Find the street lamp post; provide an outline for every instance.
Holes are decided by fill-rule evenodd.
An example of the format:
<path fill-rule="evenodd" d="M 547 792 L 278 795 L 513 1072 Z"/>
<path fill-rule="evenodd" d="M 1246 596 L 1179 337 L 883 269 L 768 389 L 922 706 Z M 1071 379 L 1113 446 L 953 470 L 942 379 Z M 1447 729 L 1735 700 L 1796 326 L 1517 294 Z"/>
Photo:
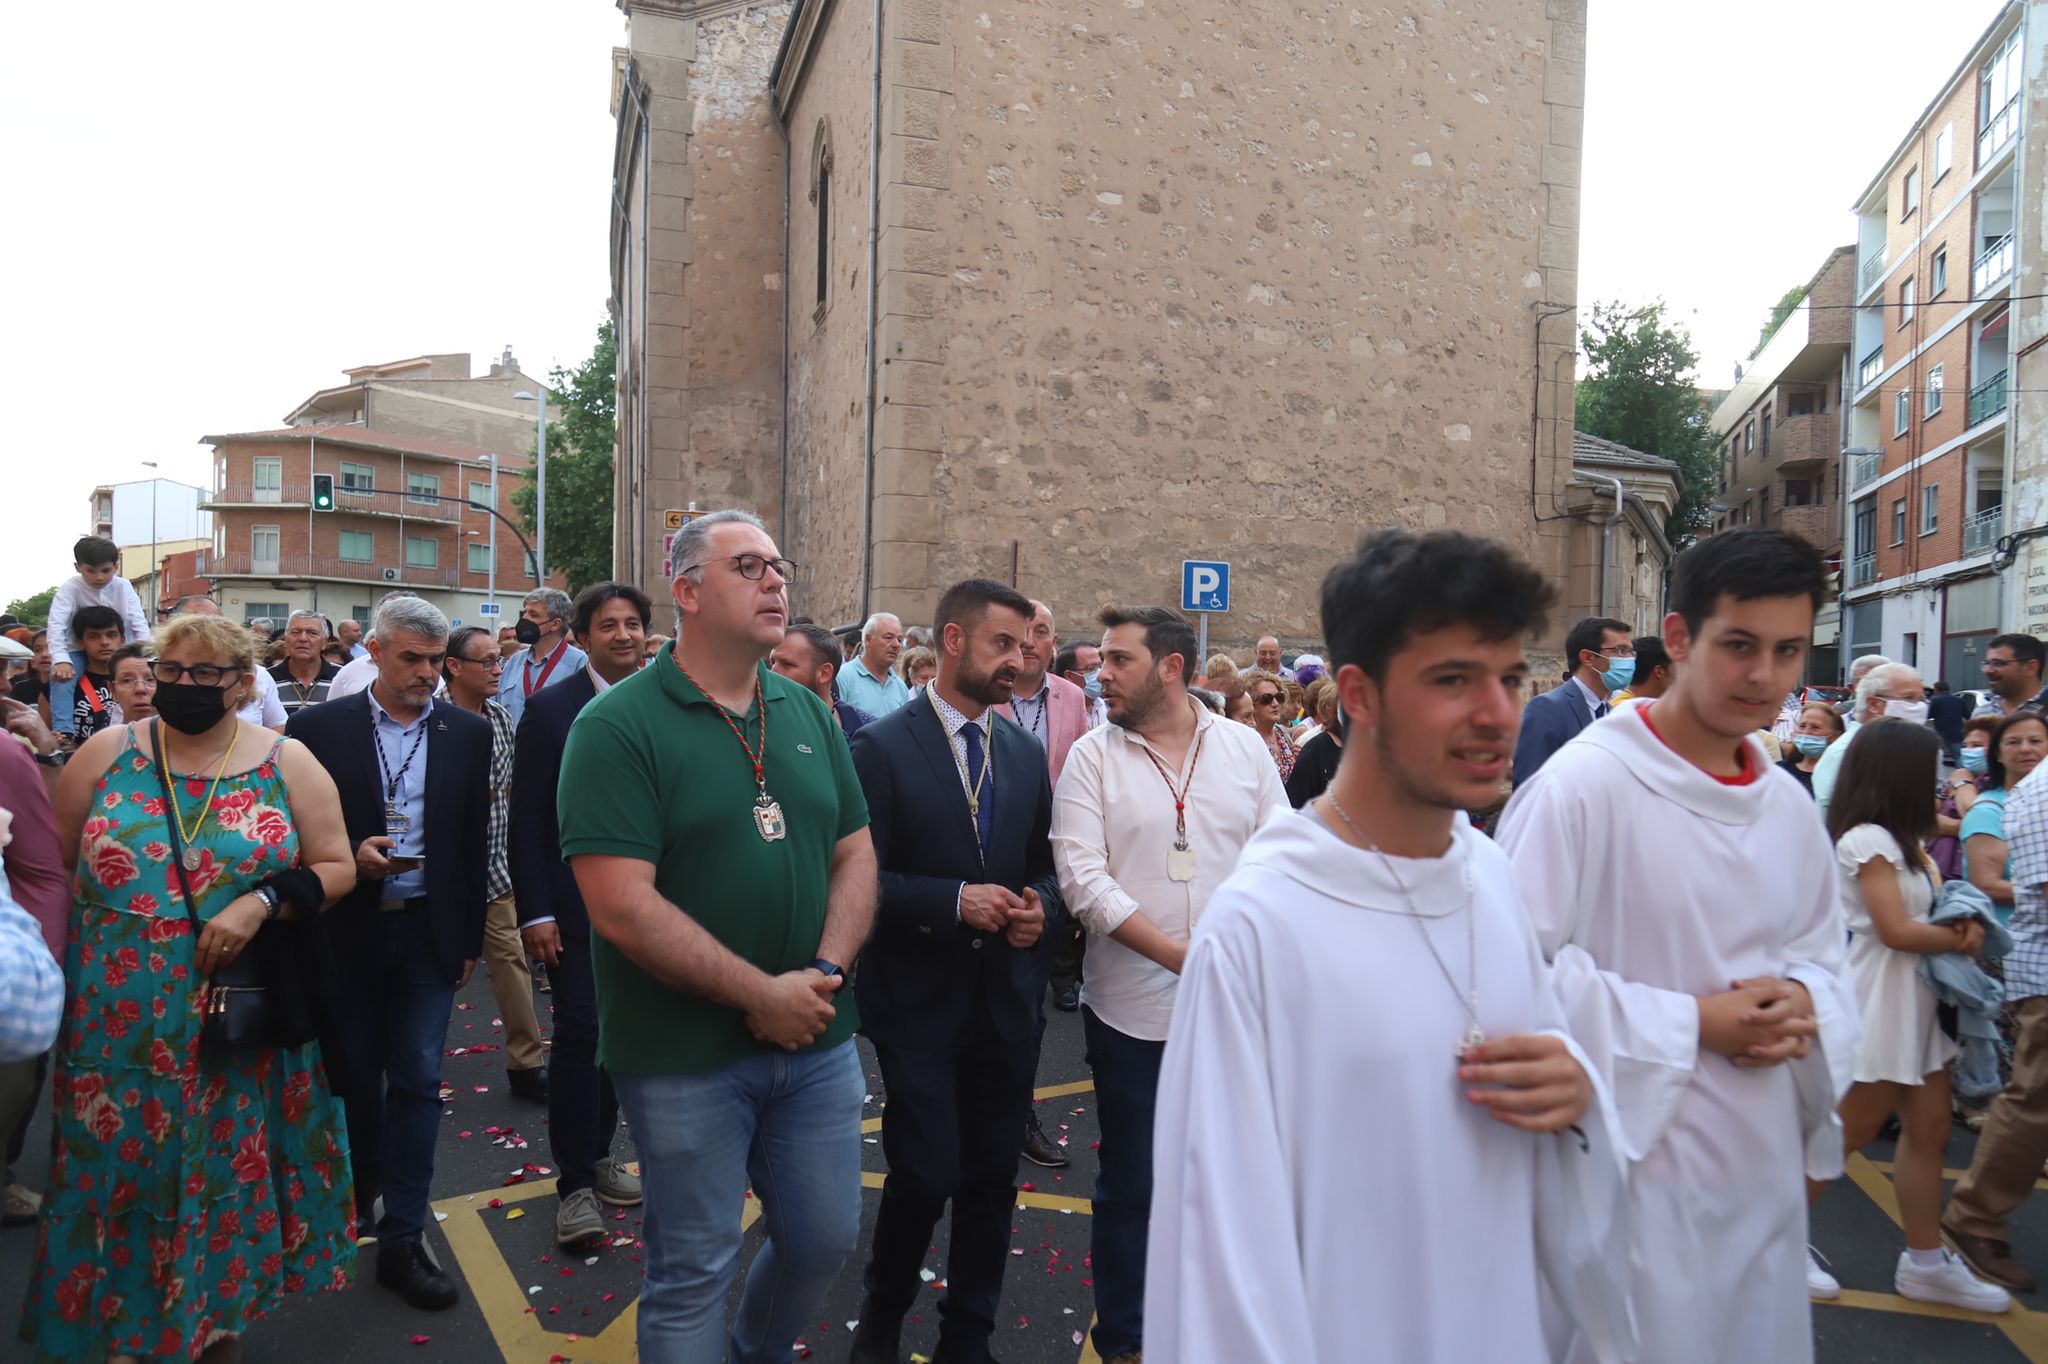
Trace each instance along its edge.
<path fill-rule="evenodd" d="M 487 599 L 492 605 L 491 616 L 496 617 L 495 580 L 497 557 L 496 532 L 496 520 L 494 516 L 488 523 L 488 548 Z M 498 503 L 498 461 L 495 454 L 487 454 L 483 456 L 491 465 L 490 497 L 491 505 L 495 509 Z"/>
<path fill-rule="evenodd" d="M 537 405 L 537 449 L 536 460 L 535 541 L 536 567 L 543 582 L 548 569 L 545 551 L 545 471 L 546 449 L 546 393 L 543 388 L 533 392 L 521 391 L 513 395 L 516 400 L 534 401 Z"/>
<path fill-rule="evenodd" d="M 151 482 L 152 511 L 151 596 L 151 621 L 155 621 L 159 603 L 160 565 L 158 559 L 157 499 L 160 490 L 158 478 L 152 477 Z M 159 468 L 158 461 L 139 461 L 143 466 L 155 470 Z"/>

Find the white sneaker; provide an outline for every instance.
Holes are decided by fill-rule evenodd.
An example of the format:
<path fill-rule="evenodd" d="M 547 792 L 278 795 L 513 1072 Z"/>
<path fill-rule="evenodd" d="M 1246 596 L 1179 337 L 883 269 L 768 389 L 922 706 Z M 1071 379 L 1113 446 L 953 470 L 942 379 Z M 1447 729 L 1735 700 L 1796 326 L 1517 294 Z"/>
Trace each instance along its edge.
<path fill-rule="evenodd" d="M 1841 1290 L 1839 1282 L 1824 1266 L 1818 1251 L 1809 1245 L 1807 1284 L 1810 1299 L 1831 1300 L 1838 1298 Z"/>
<path fill-rule="evenodd" d="M 1943 1248 L 1940 1267 L 1922 1270 L 1914 1265 L 1909 1252 L 1901 1254 L 1895 1273 L 1895 1288 L 1900 1295 L 1915 1300 L 1945 1304 L 1967 1310 L 1991 1314 L 2005 1313 L 2011 1306 L 2011 1297 L 2004 1289 L 1976 1278 L 1953 1252 Z"/>

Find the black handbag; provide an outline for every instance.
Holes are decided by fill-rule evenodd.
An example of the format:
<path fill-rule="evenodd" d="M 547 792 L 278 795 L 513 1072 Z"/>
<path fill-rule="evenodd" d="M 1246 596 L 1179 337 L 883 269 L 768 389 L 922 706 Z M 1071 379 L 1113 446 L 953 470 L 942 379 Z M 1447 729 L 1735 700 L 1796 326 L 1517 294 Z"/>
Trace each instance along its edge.
<path fill-rule="evenodd" d="M 297 1048 L 315 1039 L 317 1032 L 313 970 L 319 925 L 315 922 L 275 920 L 263 924 L 235 959 L 219 967 L 207 978 L 203 1007 L 201 1047 L 212 1052 Z M 160 718 L 151 729 L 152 757 L 165 804 L 172 862 L 183 896 L 195 944 L 203 930 L 184 860 L 183 837 L 162 751 Z"/>

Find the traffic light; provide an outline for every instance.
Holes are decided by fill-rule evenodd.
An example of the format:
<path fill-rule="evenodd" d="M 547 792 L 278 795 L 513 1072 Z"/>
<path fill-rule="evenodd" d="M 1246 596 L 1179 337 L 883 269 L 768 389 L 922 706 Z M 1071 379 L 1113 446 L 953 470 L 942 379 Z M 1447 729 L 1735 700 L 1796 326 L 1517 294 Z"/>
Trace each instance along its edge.
<path fill-rule="evenodd" d="M 335 508 L 333 475 L 315 473 L 313 477 L 313 487 L 312 506 L 315 511 L 328 512 Z"/>

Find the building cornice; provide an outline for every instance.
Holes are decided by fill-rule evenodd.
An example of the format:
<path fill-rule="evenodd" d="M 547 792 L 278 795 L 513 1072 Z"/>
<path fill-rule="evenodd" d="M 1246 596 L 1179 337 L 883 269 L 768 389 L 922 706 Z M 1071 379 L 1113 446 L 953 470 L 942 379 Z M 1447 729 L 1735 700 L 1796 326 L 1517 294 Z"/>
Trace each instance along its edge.
<path fill-rule="evenodd" d="M 795 10 L 784 30 L 783 43 L 770 72 L 770 83 L 774 112 L 779 120 L 785 121 L 799 89 L 810 58 L 833 6 L 832 0 L 796 0 Z"/>

